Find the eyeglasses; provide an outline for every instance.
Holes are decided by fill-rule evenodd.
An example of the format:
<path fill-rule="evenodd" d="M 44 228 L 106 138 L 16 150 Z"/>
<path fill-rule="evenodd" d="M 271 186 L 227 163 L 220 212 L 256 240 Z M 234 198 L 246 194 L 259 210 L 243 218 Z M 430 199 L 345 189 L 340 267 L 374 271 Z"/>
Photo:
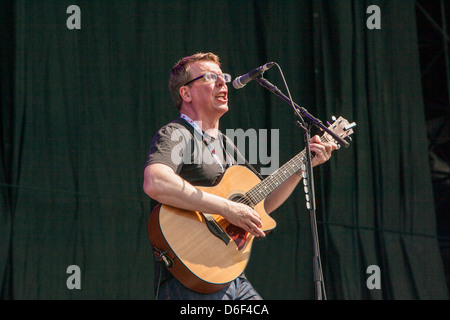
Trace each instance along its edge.
<path fill-rule="evenodd" d="M 191 80 L 183 85 L 184 86 L 185 86 L 199 79 L 203 78 L 208 82 L 213 82 L 217 81 L 218 77 L 219 77 L 223 78 L 226 83 L 232 82 L 231 81 L 231 75 L 226 73 L 219 74 L 211 72 L 206 72 L 206 73 Z"/>

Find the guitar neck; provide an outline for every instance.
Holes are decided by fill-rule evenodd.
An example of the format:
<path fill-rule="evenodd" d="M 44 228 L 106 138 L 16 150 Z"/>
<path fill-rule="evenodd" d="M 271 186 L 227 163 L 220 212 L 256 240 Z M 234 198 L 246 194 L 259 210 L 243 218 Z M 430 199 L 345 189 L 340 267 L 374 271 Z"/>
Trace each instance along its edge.
<path fill-rule="evenodd" d="M 245 195 L 251 202 L 254 206 L 264 199 L 275 189 L 294 174 L 301 169 L 302 164 L 306 163 L 306 151 L 304 150 L 298 154 L 278 169 L 272 174 L 263 180 L 258 184 L 247 192 Z M 329 141 L 324 134 L 321 138 L 322 142 L 326 142 Z M 311 156 L 312 158 L 316 155 L 311 152 Z"/>

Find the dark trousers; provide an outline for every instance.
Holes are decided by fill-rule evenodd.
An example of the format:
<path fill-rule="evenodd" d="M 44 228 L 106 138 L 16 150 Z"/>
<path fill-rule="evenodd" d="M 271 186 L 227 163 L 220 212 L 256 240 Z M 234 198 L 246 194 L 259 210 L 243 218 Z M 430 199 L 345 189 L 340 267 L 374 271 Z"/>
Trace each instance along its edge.
<path fill-rule="evenodd" d="M 204 294 L 195 292 L 189 289 L 182 284 L 168 272 L 166 268 L 158 264 L 154 264 L 156 268 L 155 273 L 155 285 L 157 289 L 156 292 L 158 300 L 262 300 L 262 298 L 256 291 L 243 273 L 228 285 L 228 286 L 217 292 L 209 294 Z"/>

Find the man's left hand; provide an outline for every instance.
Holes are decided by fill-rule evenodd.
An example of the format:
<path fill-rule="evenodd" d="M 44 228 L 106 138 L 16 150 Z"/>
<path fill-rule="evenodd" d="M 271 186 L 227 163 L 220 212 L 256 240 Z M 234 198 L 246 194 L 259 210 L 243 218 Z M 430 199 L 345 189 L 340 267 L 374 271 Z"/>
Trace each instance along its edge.
<path fill-rule="evenodd" d="M 321 164 L 327 161 L 331 158 L 332 151 L 338 148 L 337 145 L 331 142 L 322 142 L 319 136 L 315 134 L 311 139 L 310 151 L 315 153 L 315 157 L 312 159 L 312 163 L 313 167 Z"/>

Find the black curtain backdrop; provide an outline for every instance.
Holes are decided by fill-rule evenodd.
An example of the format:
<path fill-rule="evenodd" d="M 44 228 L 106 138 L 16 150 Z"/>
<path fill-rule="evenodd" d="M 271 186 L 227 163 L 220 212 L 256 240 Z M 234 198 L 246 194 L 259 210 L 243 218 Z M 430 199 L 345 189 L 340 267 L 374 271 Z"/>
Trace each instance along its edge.
<path fill-rule="evenodd" d="M 438 249 L 421 88 L 414 0 L 335 1 L 67 1 L 63 0 L 23 1 L 2 1 L 1 7 L 0 218 L 0 278 L 2 299 L 154 299 L 152 251 L 146 234 L 150 200 L 142 191 L 144 164 L 151 139 L 158 128 L 178 115 L 169 97 L 167 86 L 169 70 L 179 58 L 197 52 L 213 51 L 221 57 L 224 71 L 237 76 L 269 61 L 276 61 L 282 68 L 294 100 L 324 121 L 335 115 L 358 123 L 350 148 L 337 151 L 329 162 L 315 170 L 319 230 L 324 276 L 328 299 L 448 299 L 441 257 Z M 267 238 L 255 243 L 247 275 L 265 299 L 313 299 L 311 227 L 302 189 L 298 188 L 290 199 L 273 214 L 279 225 Z M 239 90 L 230 89 L 230 110 L 220 123 L 223 132 L 228 128 L 279 129 L 279 164 L 283 164 L 304 147 L 302 130 L 296 126 L 291 107 L 254 82 Z M 381 30 L 369 30 L 366 26 L 368 5 L 378 5 L 381 10 Z M 81 10 L 81 30 L 66 28 L 67 7 L 77 5 Z M 66 283 L 69 265 L 78 265 L 81 271 L 81 290 L 67 288 Z M 369 290 L 367 268 L 372 265 L 380 266 L 381 289 Z M 273 68 L 264 75 L 286 93 L 279 71 Z"/>

